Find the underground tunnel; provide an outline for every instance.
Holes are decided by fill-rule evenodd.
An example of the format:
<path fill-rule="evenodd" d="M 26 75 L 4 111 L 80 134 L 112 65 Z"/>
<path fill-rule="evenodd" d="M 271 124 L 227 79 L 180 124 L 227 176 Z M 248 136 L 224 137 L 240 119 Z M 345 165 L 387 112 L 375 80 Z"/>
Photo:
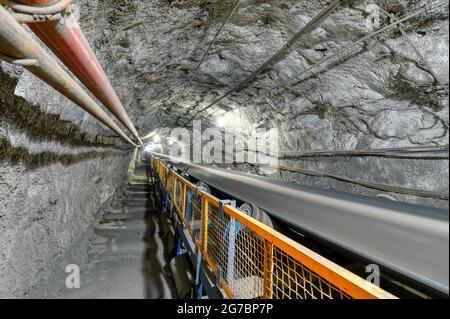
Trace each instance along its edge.
<path fill-rule="evenodd" d="M 0 0 L 0 299 L 14 299 L 447 299 L 449 270 L 449 102 L 449 22 L 448 1 L 400 0 L 220 0 Z"/>

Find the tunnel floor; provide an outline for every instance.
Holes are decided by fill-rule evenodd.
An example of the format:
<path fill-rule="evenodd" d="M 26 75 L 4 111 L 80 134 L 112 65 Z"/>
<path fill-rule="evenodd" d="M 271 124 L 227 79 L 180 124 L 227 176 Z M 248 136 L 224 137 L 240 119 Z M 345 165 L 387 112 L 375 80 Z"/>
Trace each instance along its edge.
<path fill-rule="evenodd" d="M 88 254 L 88 262 L 80 268 L 81 288 L 72 290 L 64 289 L 67 293 L 58 297 L 71 298 L 108 299 L 112 298 L 129 299 L 168 299 L 177 298 L 176 291 L 170 273 L 168 265 L 167 252 L 169 248 L 160 229 L 160 215 L 158 198 L 156 190 L 151 184 L 145 182 L 145 170 L 141 167 L 137 167 L 133 179 L 127 185 L 126 190 L 120 200 L 121 206 L 102 212 L 101 222 L 95 226 L 95 235 L 90 239 Z"/>

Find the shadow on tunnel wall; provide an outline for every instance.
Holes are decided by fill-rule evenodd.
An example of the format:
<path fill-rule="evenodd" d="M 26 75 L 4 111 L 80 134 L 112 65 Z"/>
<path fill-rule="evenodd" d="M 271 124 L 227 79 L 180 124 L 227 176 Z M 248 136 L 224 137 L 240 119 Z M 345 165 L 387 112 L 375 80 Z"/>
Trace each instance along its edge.
<path fill-rule="evenodd" d="M 75 154 L 59 154 L 51 152 L 42 152 L 34 154 L 30 153 L 26 148 L 22 147 L 14 148 L 9 142 L 4 139 L 0 139 L 0 162 L 8 161 L 14 164 L 17 163 L 22 163 L 29 169 L 33 169 L 59 163 L 65 166 L 72 165 L 81 162 L 99 158 L 123 157 L 128 155 L 128 152 L 124 151 L 110 151 L 98 152 L 94 151 Z"/>
<path fill-rule="evenodd" d="M 106 146 L 118 147 L 123 145 L 122 141 L 119 137 L 98 135 L 92 135 L 81 132 L 80 128 L 69 121 L 61 120 L 59 115 L 42 112 L 39 108 L 21 97 L 14 95 L 15 88 L 19 80 L 3 73 L 0 68 L 0 123 L 6 124 L 19 130 L 27 135 L 31 141 L 46 141 L 53 140 L 69 146 L 89 146 L 93 147 Z"/>
<path fill-rule="evenodd" d="M 142 269 L 145 279 L 145 294 L 147 299 L 175 299 L 179 298 L 170 268 L 170 260 L 175 256 L 176 252 L 175 238 L 170 229 L 167 219 L 167 215 L 160 212 L 159 194 L 156 183 L 147 184 L 147 190 L 145 208 L 145 217 L 146 231 L 143 239 L 145 243 L 145 250 Z"/>

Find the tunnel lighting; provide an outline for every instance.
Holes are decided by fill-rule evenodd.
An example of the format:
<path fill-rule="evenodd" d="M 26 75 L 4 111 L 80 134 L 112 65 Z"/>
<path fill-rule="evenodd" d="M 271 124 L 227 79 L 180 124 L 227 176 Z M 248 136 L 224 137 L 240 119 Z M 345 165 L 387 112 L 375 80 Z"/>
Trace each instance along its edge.
<path fill-rule="evenodd" d="M 145 152 L 147 153 L 152 151 L 153 149 L 153 145 L 151 144 L 149 144 L 144 147 L 144 152 Z"/>
<path fill-rule="evenodd" d="M 226 123 L 226 120 L 224 116 L 220 116 L 222 117 L 218 117 L 216 121 L 218 126 L 220 127 L 224 127 Z"/>
<path fill-rule="evenodd" d="M 169 145 L 171 146 L 175 143 L 173 139 L 170 139 L 168 142 Z"/>

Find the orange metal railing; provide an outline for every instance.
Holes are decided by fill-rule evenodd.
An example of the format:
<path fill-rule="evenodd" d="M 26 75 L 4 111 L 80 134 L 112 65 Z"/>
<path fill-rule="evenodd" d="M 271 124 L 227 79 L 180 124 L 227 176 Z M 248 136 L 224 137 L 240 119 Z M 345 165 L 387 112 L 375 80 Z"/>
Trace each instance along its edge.
<path fill-rule="evenodd" d="M 220 200 L 201 190 L 174 171 L 165 167 L 159 160 L 154 158 L 152 162 L 153 169 L 157 172 L 164 191 L 169 194 L 178 216 L 192 237 L 200 253 L 216 277 L 222 278 L 221 287 L 228 298 L 245 299 L 253 298 L 274 299 L 346 299 L 350 298 L 367 299 L 392 299 L 396 297 L 367 281 L 297 243 L 271 228 L 248 216 L 230 205 L 225 205 L 220 212 Z M 187 196 L 190 196 L 190 208 L 188 213 L 186 208 Z"/>

